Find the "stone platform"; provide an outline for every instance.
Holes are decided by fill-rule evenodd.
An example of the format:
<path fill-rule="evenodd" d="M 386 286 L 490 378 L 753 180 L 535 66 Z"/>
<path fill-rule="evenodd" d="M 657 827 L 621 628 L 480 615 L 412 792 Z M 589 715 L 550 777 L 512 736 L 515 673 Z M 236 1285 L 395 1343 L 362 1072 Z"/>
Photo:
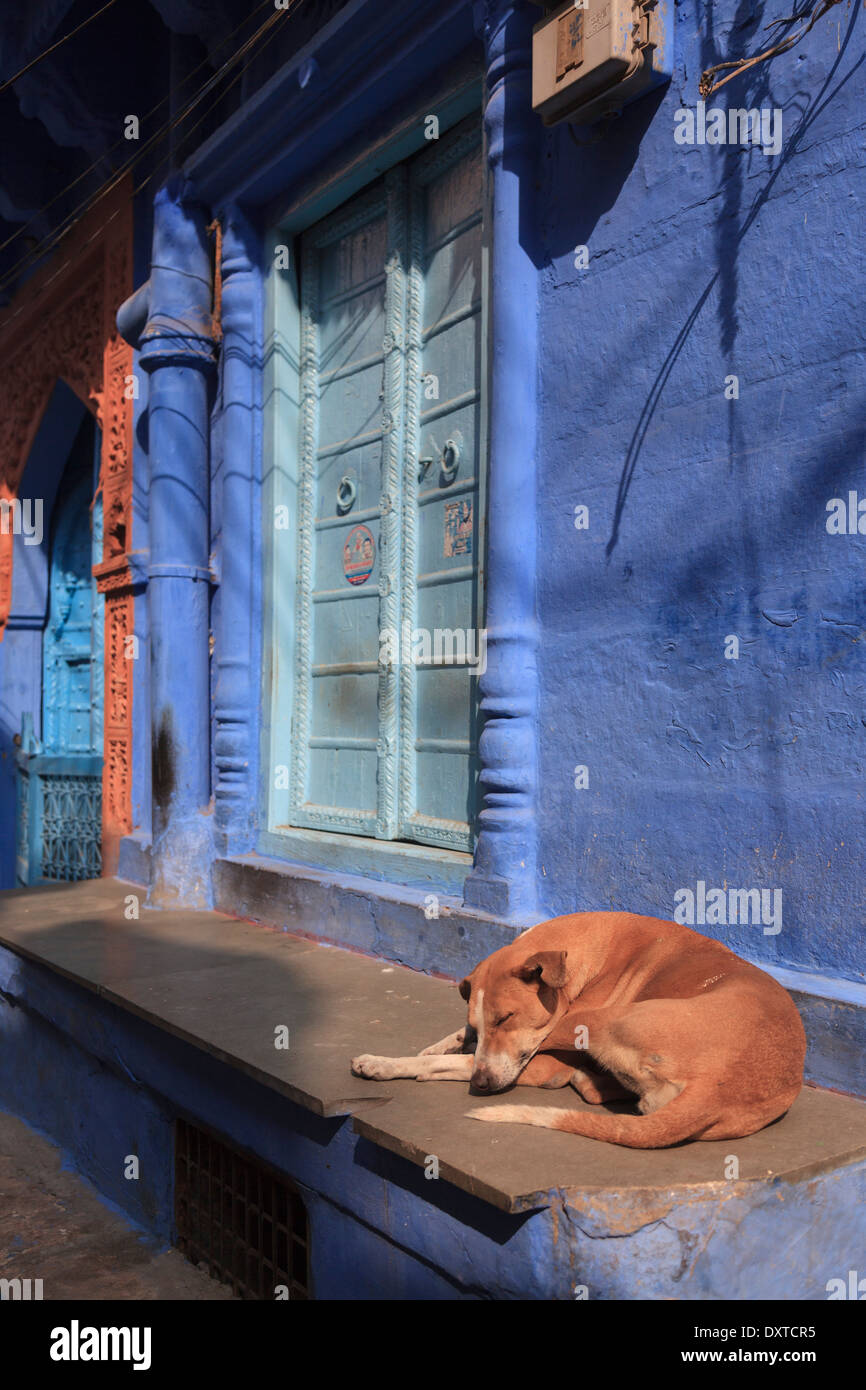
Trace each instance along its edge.
<path fill-rule="evenodd" d="M 64 1102 L 34 1097 L 40 1059 L 70 1041 L 70 1058 L 57 1057 L 58 1075 L 81 1067 L 80 1053 L 104 1058 L 112 1076 L 103 1093 L 90 1081 L 82 1102 L 94 1123 L 124 1079 L 137 1089 L 143 1117 L 137 1123 L 135 1095 L 125 1093 L 118 1141 L 153 1109 L 166 1125 L 156 1144 L 160 1179 L 147 1195 L 152 1226 L 170 1235 L 171 1114 L 192 1115 L 286 1171 L 327 1214 L 322 1230 L 338 1227 L 337 1212 L 399 1249 L 404 1259 L 434 1266 L 424 1297 L 826 1297 L 824 1285 L 856 1265 L 861 1207 L 844 1214 L 866 1194 L 866 1102 L 808 1086 L 785 1117 L 756 1136 L 644 1152 L 526 1126 L 487 1128 L 464 1118 L 471 1102 L 466 1084 L 373 1082 L 351 1076 L 348 1059 L 360 1052 L 409 1054 L 460 1026 L 466 1010 L 453 983 L 218 913 L 146 911 L 140 889 L 117 879 L 0 893 L 0 1039 L 15 1037 L 16 1008 L 40 1020 L 29 1064 L 5 1041 L 0 1055 L 0 1101 L 54 1134 L 99 1185 L 99 1164 L 89 1142 L 72 1143 Z M 532 1267 L 502 1275 L 501 1255 L 526 1241 Z M 456 1228 L 474 1229 L 488 1254 L 457 1256 Z M 552 1093 L 520 1087 L 520 1101 L 550 1105 Z M 584 1109 L 571 1089 L 555 1093 L 555 1104 Z M 408 1266 L 380 1296 L 400 1296 Z M 333 1286 L 333 1268 L 320 1276 L 319 1297 Z M 424 1178 L 429 1159 L 437 1159 L 439 1181 Z M 278 1029 L 288 1029 L 288 1049 L 274 1047 Z"/>

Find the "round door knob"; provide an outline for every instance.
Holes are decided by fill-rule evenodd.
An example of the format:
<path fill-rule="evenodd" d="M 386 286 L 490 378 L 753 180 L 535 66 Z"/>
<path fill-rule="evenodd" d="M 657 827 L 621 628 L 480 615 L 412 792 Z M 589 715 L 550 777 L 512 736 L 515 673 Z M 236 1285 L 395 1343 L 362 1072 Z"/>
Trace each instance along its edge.
<path fill-rule="evenodd" d="M 337 488 L 337 507 L 339 512 L 347 512 L 351 508 L 355 501 L 357 496 L 357 486 L 354 480 L 348 476 L 344 476 L 340 481 Z"/>
<path fill-rule="evenodd" d="M 447 483 L 452 482 L 457 474 L 459 463 L 459 448 L 453 439 L 447 439 L 441 457 L 441 469 L 443 477 Z"/>

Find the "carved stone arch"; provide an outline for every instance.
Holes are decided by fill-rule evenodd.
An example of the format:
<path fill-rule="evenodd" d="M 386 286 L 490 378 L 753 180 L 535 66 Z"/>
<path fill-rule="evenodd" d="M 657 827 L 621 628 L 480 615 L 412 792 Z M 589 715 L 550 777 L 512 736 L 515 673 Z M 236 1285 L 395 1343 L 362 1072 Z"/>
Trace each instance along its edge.
<path fill-rule="evenodd" d="M 132 529 L 133 400 L 126 388 L 132 373 L 132 351 L 116 331 L 115 311 L 133 290 L 133 232 L 131 186 L 127 180 L 100 201 L 61 244 L 48 263 L 27 281 L 0 317 L 0 499 L 14 500 L 38 429 L 58 378 L 62 379 L 94 415 L 102 431 L 100 478 L 104 522 L 103 561 L 93 568 L 99 590 L 105 594 L 105 682 L 103 808 L 103 864 L 112 871 L 119 837 L 131 830 L 131 765 L 132 663 L 126 659 L 124 638 L 135 631 L 133 585 L 128 555 Z M 13 537 L 8 526 L 0 529 L 0 642 L 9 617 L 12 591 Z"/>

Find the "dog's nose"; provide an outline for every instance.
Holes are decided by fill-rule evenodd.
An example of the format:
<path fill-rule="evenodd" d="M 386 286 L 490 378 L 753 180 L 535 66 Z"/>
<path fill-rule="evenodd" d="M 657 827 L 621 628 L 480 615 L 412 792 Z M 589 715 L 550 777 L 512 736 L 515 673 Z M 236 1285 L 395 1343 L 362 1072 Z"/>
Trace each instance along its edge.
<path fill-rule="evenodd" d="M 471 1081 L 474 1088 L 480 1091 L 486 1091 L 491 1089 L 491 1079 L 488 1072 L 482 1069 L 477 1069 L 472 1075 Z"/>

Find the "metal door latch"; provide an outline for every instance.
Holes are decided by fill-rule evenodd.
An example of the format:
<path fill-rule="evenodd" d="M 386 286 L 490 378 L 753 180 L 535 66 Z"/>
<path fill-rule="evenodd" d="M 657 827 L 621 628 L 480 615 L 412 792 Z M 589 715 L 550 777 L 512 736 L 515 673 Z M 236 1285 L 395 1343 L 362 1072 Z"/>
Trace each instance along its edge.
<path fill-rule="evenodd" d="M 344 513 L 350 510 L 357 497 L 357 486 L 353 479 L 346 475 L 340 481 L 337 488 L 337 509 L 339 513 Z"/>
<path fill-rule="evenodd" d="M 458 446 L 452 438 L 446 441 L 439 459 L 441 475 L 446 485 L 454 481 L 458 470 L 460 455 Z M 420 475 L 419 482 L 423 480 L 435 460 L 431 455 L 419 458 Z"/>

